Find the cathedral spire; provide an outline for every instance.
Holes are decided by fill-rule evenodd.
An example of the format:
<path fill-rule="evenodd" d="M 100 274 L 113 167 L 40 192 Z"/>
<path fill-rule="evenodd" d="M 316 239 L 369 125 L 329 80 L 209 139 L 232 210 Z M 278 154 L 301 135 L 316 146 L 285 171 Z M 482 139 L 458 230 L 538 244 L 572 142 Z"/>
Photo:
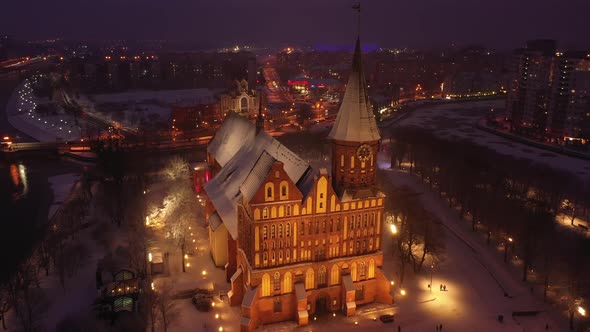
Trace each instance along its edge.
<path fill-rule="evenodd" d="M 362 66 L 360 37 L 357 37 L 352 64 L 352 68 L 346 88 L 342 103 L 331 131 L 328 137 L 335 140 L 350 142 L 365 142 L 376 141 L 380 139 L 380 135 L 368 97 L 366 89 L 366 84 Z"/>

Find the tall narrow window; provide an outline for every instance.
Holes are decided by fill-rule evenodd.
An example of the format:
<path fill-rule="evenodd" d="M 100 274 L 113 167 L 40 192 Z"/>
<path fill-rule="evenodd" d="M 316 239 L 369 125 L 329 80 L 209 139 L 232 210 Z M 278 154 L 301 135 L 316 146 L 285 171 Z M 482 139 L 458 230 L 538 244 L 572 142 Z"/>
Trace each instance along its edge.
<path fill-rule="evenodd" d="M 287 194 L 287 187 L 288 186 L 285 185 L 281 186 L 281 194 L 282 196 L 286 196 Z"/>
<path fill-rule="evenodd" d="M 263 219 L 267 219 L 269 217 L 268 212 L 268 208 L 265 207 L 263 210 Z"/>
<path fill-rule="evenodd" d="M 289 237 L 290 235 L 290 229 L 291 231 L 290 227 L 290 223 L 287 223 L 286 226 L 286 237 Z"/>
<path fill-rule="evenodd" d="M 324 287 L 327 285 L 326 282 L 326 270 L 325 266 L 321 266 L 318 272 L 318 287 Z"/>
<path fill-rule="evenodd" d="M 265 225 L 263 228 L 263 239 L 267 239 L 268 235 L 268 227 Z"/>
<path fill-rule="evenodd" d="M 277 272 L 274 274 L 273 283 L 273 288 L 276 292 L 276 290 L 280 290 L 280 276 L 279 272 Z"/>
<path fill-rule="evenodd" d="M 291 215 L 291 207 L 292 206 L 288 205 L 286 207 L 286 215 L 289 216 Z"/>
<path fill-rule="evenodd" d="M 279 224 L 278 229 L 278 236 L 281 237 L 283 236 L 283 225 L 281 224 Z"/>
<path fill-rule="evenodd" d="M 271 225 L 271 238 L 275 238 L 275 225 Z"/>
<path fill-rule="evenodd" d="M 271 198 L 272 196 L 272 189 L 273 188 L 269 187 L 267 189 L 267 198 Z"/>

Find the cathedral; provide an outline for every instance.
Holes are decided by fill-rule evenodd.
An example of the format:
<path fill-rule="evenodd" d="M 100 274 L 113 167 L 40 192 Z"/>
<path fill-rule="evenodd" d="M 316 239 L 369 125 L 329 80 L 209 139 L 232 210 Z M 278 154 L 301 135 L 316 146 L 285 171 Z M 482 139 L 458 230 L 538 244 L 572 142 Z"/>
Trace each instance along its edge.
<path fill-rule="evenodd" d="M 331 143 L 331 167 L 316 169 L 264 131 L 260 108 L 256 126 L 244 118 L 230 112 L 208 146 L 208 161 L 213 177 L 204 187 L 208 197 L 207 216 L 212 257 L 216 265 L 225 268 L 231 288 L 228 293 L 231 305 L 240 305 L 242 314 L 240 325 L 241 331 L 254 331 L 259 325 L 289 320 L 296 321 L 300 326 L 308 324 L 309 316 L 328 312 L 354 316 L 357 306 L 374 302 L 393 304 L 393 295 L 389 279 L 381 270 L 383 263 L 382 242 L 384 202 L 386 196 L 379 190 L 376 179 L 377 155 L 381 137 L 368 99 L 361 58 L 360 39 L 356 40 L 352 69 L 338 115 L 328 137 Z"/>

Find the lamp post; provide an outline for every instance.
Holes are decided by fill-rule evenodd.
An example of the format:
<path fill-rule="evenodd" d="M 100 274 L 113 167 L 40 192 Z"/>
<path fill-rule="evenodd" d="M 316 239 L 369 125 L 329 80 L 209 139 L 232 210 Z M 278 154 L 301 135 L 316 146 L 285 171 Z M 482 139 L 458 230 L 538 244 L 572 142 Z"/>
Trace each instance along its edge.
<path fill-rule="evenodd" d="M 433 264 L 429 267 L 431 268 L 430 271 L 430 293 L 432 293 L 433 281 L 433 269 L 434 265 Z"/>
<path fill-rule="evenodd" d="M 513 243 L 513 241 L 512 237 L 508 237 L 507 240 L 504 245 L 504 260 L 505 264 L 507 262 L 508 252 L 508 245 Z"/>

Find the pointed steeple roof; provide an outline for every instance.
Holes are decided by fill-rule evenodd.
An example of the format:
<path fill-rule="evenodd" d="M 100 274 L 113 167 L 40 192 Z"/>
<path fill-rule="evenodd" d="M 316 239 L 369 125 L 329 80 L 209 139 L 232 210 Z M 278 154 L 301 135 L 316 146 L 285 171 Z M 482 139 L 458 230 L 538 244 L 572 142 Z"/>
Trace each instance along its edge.
<path fill-rule="evenodd" d="M 331 139 L 350 142 L 367 142 L 379 140 L 381 138 L 369 100 L 367 95 L 365 79 L 362 69 L 362 65 L 360 41 L 360 37 L 358 37 L 356 43 L 353 59 L 352 70 L 349 77 L 342 103 L 331 131 L 328 137 Z"/>

